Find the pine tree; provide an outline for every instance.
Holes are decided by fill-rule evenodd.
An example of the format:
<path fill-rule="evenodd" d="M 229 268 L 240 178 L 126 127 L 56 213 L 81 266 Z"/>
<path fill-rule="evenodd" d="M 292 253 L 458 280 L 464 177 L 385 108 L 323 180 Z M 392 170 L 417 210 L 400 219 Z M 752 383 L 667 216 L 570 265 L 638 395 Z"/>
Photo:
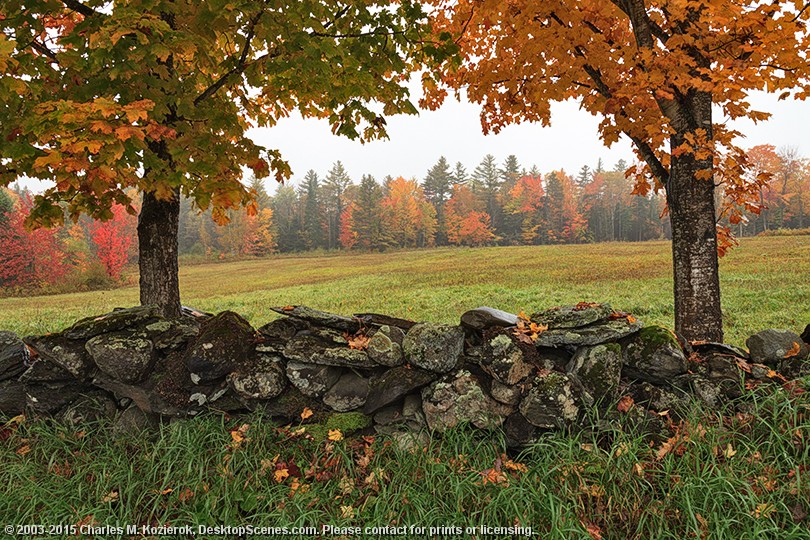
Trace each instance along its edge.
<path fill-rule="evenodd" d="M 315 171 L 310 169 L 306 174 L 302 188 L 301 195 L 304 201 L 303 208 L 303 236 L 305 249 L 315 249 L 323 247 L 328 247 L 324 239 L 322 222 L 324 205 L 321 199 L 321 189 L 318 176 Z"/>
<path fill-rule="evenodd" d="M 441 156 L 436 164 L 430 168 L 422 185 L 426 198 L 434 207 L 437 217 L 437 228 L 436 244 L 445 246 L 447 242 L 446 223 L 444 212 L 444 207 L 450 195 L 451 188 L 453 184 L 453 176 L 450 170 L 450 166 L 444 156 Z"/>
<path fill-rule="evenodd" d="M 499 190 L 503 182 L 501 175 L 499 173 L 494 156 L 488 153 L 472 174 L 472 182 L 470 187 L 475 194 L 481 197 L 484 202 L 486 213 L 490 216 L 493 229 L 498 230 L 501 224 L 501 211 L 498 199 Z"/>
<path fill-rule="evenodd" d="M 303 236 L 304 230 L 301 207 L 301 201 L 292 186 L 284 185 L 278 188 L 272 199 L 271 206 L 273 214 L 274 227 L 277 247 L 280 252 L 293 252 L 307 249 Z"/>
<path fill-rule="evenodd" d="M 382 202 L 384 198 L 382 188 L 371 175 L 363 175 L 351 210 L 352 223 L 351 230 L 356 246 L 365 249 L 384 249 L 389 243 L 390 232 L 385 229 Z"/>
<path fill-rule="evenodd" d="M 455 166 L 454 170 L 452 174 L 452 181 L 453 185 L 457 185 L 466 184 L 469 178 L 465 168 L 461 162 L 457 162 Z"/>
<path fill-rule="evenodd" d="M 251 179 L 249 187 L 255 198 L 257 209 L 262 209 L 269 208 L 271 199 L 265 187 L 263 180 L 258 178 L 254 175 Z"/>
<path fill-rule="evenodd" d="M 340 223 L 341 215 L 345 207 L 344 192 L 351 183 L 351 180 L 341 161 L 336 161 L 328 173 L 323 185 L 323 200 L 327 223 L 327 247 L 330 249 L 337 248 L 339 244 Z"/>

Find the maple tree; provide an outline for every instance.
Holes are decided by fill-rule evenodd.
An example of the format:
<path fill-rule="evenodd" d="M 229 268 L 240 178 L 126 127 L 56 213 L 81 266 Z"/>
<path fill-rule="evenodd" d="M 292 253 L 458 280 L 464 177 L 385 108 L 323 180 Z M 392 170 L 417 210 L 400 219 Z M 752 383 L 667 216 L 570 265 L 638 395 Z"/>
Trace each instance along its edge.
<path fill-rule="evenodd" d="M 105 221 L 96 220 L 90 223 L 88 227 L 90 237 L 96 249 L 96 254 L 110 277 L 117 279 L 128 260 L 129 251 L 133 241 L 134 221 L 123 206 L 116 204 L 111 207 L 113 217 Z"/>
<path fill-rule="evenodd" d="M 722 208 L 721 214 L 738 217 L 743 210 L 733 204 L 756 199 L 759 187 L 744 175 L 746 154 L 733 143 L 737 132 L 713 118 L 713 106 L 727 118 L 767 119 L 768 114 L 753 109 L 746 98 L 752 90 L 766 90 L 803 99 L 810 95 L 806 52 L 810 46 L 806 25 L 810 12 L 804 0 L 772 2 L 717 0 L 556 0 L 533 2 L 526 0 L 433 0 L 432 19 L 436 35 L 452 34 L 462 54 L 444 60 L 423 76 L 427 105 L 437 107 L 450 91 L 464 90 L 471 101 L 481 104 L 483 130 L 496 132 L 508 124 L 526 121 L 550 123 L 550 102 L 578 99 L 584 109 L 602 118 L 599 128 L 603 140 L 609 145 L 624 135 L 630 139 L 643 165 L 636 170 L 636 193 L 645 194 L 652 189 L 665 190 L 672 231 L 676 328 L 689 340 L 723 341 L 717 249 L 726 246 L 727 227 L 718 246 L 717 211 L 714 197 L 716 184 L 722 184 L 729 203 Z"/>
<path fill-rule="evenodd" d="M 437 226 L 435 209 L 425 198 L 424 192 L 415 180 L 409 180 L 399 177 L 387 183 L 387 193 L 380 205 L 385 211 L 385 227 L 390 234 L 393 242 L 402 247 L 422 247 L 433 245 Z"/>
<path fill-rule="evenodd" d="M 6 216 L 5 222 L 0 225 L 0 287 L 29 287 L 53 284 L 65 275 L 67 270 L 56 231 L 43 229 L 32 231 L 25 228 L 24 224 L 31 210 L 33 202 L 29 196 L 23 196 L 18 199 Z"/>
<path fill-rule="evenodd" d="M 271 126 L 293 111 L 328 120 L 335 134 L 363 140 L 385 136 L 385 115 L 417 112 L 408 98 L 407 75 L 413 67 L 405 58 L 425 52 L 438 55 L 442 47 L 417 50 L 425 20 L 421 8 L 407 0 L 395 3 L 384 1 L 307 0 L 298 2 L 191 0 L 42 1 L 6 0 L 0 8 L 0 186 L 23 176 L 54 181 L 56 185 L 34 199 L 28 225 L 47 226 L 62 223 L 65 206 L 72 219 L 85 212 L 94 218 L 110 218 L 114 202 L 132 210 L 126 187 L 136 187 L 143 195 L 138 224 L 141 304 L 158 304 L 166 316 L 180 315 L 178 271 L 178 219 L 181 195 L 191 197 L 200 209 L 210 208 L 217 222 L 227 222 L 229 209 L 251 203 L 251 192 L 240 183 L 244 168 L 251 168 L 258 179 L 272 174 L 280 181 L 290 176 L 290 168 L 277 151 L 258 146 L 245 134 L 250 127 Z"/>
<path fill-rule="evenodd" d="M 495 239 L 495 235 L 491 230 L 490 215 L 480 209 L 480 203 L 470 188 L 462 184 L 453 186 L 450 198 L 446 204 L 445 211 L 447 227 L 447 239 L 451 244 L 476 246 L 482 245 Z"/>

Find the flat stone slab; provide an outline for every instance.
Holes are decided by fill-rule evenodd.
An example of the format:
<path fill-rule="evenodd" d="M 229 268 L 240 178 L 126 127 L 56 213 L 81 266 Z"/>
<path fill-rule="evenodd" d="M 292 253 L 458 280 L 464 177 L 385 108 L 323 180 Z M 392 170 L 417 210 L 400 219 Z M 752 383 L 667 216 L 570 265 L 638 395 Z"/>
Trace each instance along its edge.
<path fill-rule="evenodd" d="M 362 325 L 357 319 L 330 313 L 321 311 L 304 306 L 286 306 L 282 307 L 271 307 L 270 309 L 275 312 L 283 315 L 296 318 L 310 323 L 353 333 L 359 331 Z"/>
<path fill-rule="evenodd" d="M 578 328 L 564 328 L 547 330 L 540 333 L 534 345 L 541 347 L 590 346 L 615 341 L 621 339 L 639 331 L 642 327 L 642 323 L 638 321 L 630 322 L 625 318 L 610 320 Z"/>
<path fill-rule="evenodd" d="M 116 310 L 107 314 L 81 319 L 62 332 L 65 338 L 77 340 L 85 340 L 101 334 L 118 331 L 136 326 L 143 322 L 160 318 L 159 308 L 155 306 L 139 306 L 131 308 Z"/>
<path fill-rule="evenodd" d="M 318 337 L 310 335 L 302 335 L 296 337 L 288 342 L 282 354 L 287 359 L 305 363 L 341 367 L 367 369 L 377 367 L 376 363 L 363 351 L 347 347 L 329 347 Z"/>
<path fill-rule="evenodd" d="M 589 303 L 583 302 L 573 306 L 560 306 L 548 309 L 544 311 L 532 314 L 530 320 L 535 323 L 547 326 L 549 329 L 576 328 L 583 327 L 601 321 L 606 321 L 614 311 L 609 304 Z"/>
<path fill-rule="evenodd" d="M 366 414 L 370 414 L 420 388 L 428 384 L 437 378 L 437 374 L 423 369 L 401 366 L 389 370 L 379 377 L 371 379 L 369 386 L 369 391 L 363 411 Z"/>
<path fill-rule="evenodd" d="M 460 322 L 462 327 L 477 331 L 482 331 L 494 327 L 509 327 L 517 325 L 519 319 L 516 315 L 500 310 L 494 308 L 482 306 L 468 311 L 462 314 Z"/>

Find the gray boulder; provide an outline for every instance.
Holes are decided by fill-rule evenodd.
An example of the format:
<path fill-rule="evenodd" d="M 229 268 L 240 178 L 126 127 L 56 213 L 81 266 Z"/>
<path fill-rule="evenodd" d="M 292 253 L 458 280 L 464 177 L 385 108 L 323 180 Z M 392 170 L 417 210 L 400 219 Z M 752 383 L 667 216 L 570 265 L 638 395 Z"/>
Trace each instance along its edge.
<path fill-rule="evenodd" d="M 201 320 L 190 318 L 192 317 L 182 317 L 177 319 L 169 320 L 162 319 L 143 325 L 143 330 L 152 341 L 155 348 L 160 351 L 169 351 L 176 350 L 183 347 L 190 341 L 194 339 L 200 333 Z"/>
<path fill-rule="evenodd" d="M 810 352 L 810 347 L 804 342 L 800 336 L 788 330 L 766 329 L 746 339 L 746 345 L 749 349 L 752 362 L 764 364 L 770 367 L 779 368 L 781 363 L 788 358 L 793 358 L 800 361 L 806 358 Z"/>
<path fill-rule="evenodd" d="M 310 397 L 320 397 L 335 384 L 343 371 L 336 367 L 305 363 L 293 361 L 288 361 L 286 367 L 286 378 L 304 395 Z"/>
<path fill-rule="evenodd" d="M 595 400 L 605 402 L 610 402 L 616 399 L 620 381 L 623 362 L 621 346 L 617 342 L 579 348 L 567 366 L 567 372 L 575 376 Z"/>
<path fill-rule="evenodd" d="M 509 405 L 513 407 L 517 406 L 520 401 L 522 394 L 522 390 L 520 386 L 513 386 L 504 384 L 495 379 L 491 380 L 490 395 L 497 401 Z"/>
<path fill-rule="evenodd" d="M 99 369 L 111 377 L 125 383 L 136 383 L 144 378 L 155 361 L 154 344 L 143 335 L 126 331 L 102 334 L 92 338 L 84 345 L 87 351 Z"/>
<path fill-rule="evenodd" d="M 392 367 L 398 366 L 404 363 L 405 359 L 402 347 L 405 335 L 403 331 L 398 328 L 385 325 L 379 328 L 369 340 L 367 348 L 367 354 L 373 361 L 380 365 Z"/>
<path fill-rule="evenodd" d="M 643 327 L 639 321 L 630 322 L 626 317 L 575 328 L 568 328 L 550 329 L 540 333 L 535 343 L 538 347 L 574 347 L 587 346 L 616 341 L 638 332 Z"/>
<path fill-rule="evenodd" d="M 26 364 L 29 358 L 29 353 L 24 343 L 15 333 L 6 331 L 0 331 L 0 381 L 16 378 L 28 368 Z"/>
<path fill-rule="evenodd" d="M 631 378 L 647 381 L 656 384 L 663 384 L 670 383 L 674 378 L 687 372 L 687 365 L 686 358 L 674 334 L 665 328 L 657 326 L 650 326 L 642 329 L 627 345 L 624 350 L 624 369 L 625 375 Z"/>
<path fill-rule="evenodd" d="M 548 326 L 548 330 L 579 328 L 598 322 L 606 321 L 614 311 L 608 304 L 586 303 L 581 303 L 574 306 L 562 306 L 551 308 L 541 312 L 532 314 L 530 318 L 531 321 L 539 324 Z"/>
<path fill-rule="evenodd" d="M 28 336 L 23 340 L 42 358 L 60 367 L 68 372 L 74 377 L 81 380 L 87 378 L 95 369 L 95 365 L 88 353 L 84 342 L 71 340 L 60 334 L 52 334 L 40 336 Z"/>
<path fill-rule="evenodd" d="M 528 422 L 537 427 L 547 429 L 564 428 L 576 420 L 580 412 L 579 399 L 575 384 L 569 379 L 567 375 L 556 372 L 546 372 L 538 375 L 534 381 L 532 387 L 520 402 L 519 411 Z"/>
<path fill-rule="evenodd" d="M 6 381 L 0 381 L 0 416 L 12 417 L 20 414 L 24 412 L 26 404 L 26 396 L 24 388 L 22 384 L 15 380 L 8 380 Z"/>
<path fill-rule="evenodd" d="M 506 385 L 515 385 L 529 376 L 534 368 L 527 360 L 527 352 L 533 351 L 533 347 L 520 344 L 515 337 L 505 332 L 487 337 L 484 342 L 484 348 L 481 363 L 482 368 L 498 381 Z"/>
<path fill-rule="evenodd" d="M 469 371 L 461 370 L 440 381 L 436 381 L 422 390 L 422 407 L 428 427 L 433 430 L 441 432 L 464 423 L 469 423 L 480 429 L 490 429 L 500 426 L 508 415 L 512 412 L 512 408 L 496 401 L 486 394 L 479 381 Z"/>
<path fill-rule="evenodd" d="M 235 369 L 242 363 L 249 360 L 254 355 L 255 333 L 253 329 L 247 321 L 234 312 L 226 311 L 205 320 L 197 337 L 187 349 L 184 356 L 184 362 L 194 381 L 203 383 L 210 382 L 223 377 Z"/>
<path fill-rule="evenodd" d="M 461 319 L 461 326 L 467 329 L 480 332 L 495 327 L 511 327 L 517 325 L 518 319 L 516 315 L 496 309 L 488 307 L 478 307 L 462 314 Z"/>
<path fill-rule="evenodd" d="M 345 412 L 361 408 L 365 405 L 369 391 L 369 380 L 353 372 L 349 372 L 342 375 L 338 381 L 325 393 L 322 399 L 325 405 L 338 412 Z"/>
<path fill-rule="evenodd" d="M 274 307 L 270 309 L 276 312 L 286 316 L 295 318 L 317 326 L 324 326 L 346 332 L 354 333 L 360 330 L 361 326 L 361 322 L 357 319 L 334 314 L 313 309 L 306 306 L 286 306 L 284 307 Z"/>
<path fill-rule="evenodd" d="M 370 414 L 385 406 L 398 400 L 410 393 L 430 383 L 438 376 L 434 373 L 423 369 L 401 366 L 387 370 L 381 375 L 370 380 L 368 396 L 363 410 L 364 414 Z"/>
<path fill-rule="evenodd" d="M 339 346 L 313 335 L 300 335 L 287 342 L 283 352 L 285 358 L 298 362 L 349 368 L 366 369 L 376 367 L 376 363 L 362 350 L 352 349 L 347 345 Z"/>
<path fill-rule="evenodd" d="M 247 363 L 237 371 L 229 373 L 226 377 L 226 381 L 236 395 L 244 399 L 268 400 L 280 395 L 286 386 L 287 382 L 285 375 L 285 370 L 280 358 L 267 355 L 259 354 L 256 363 Z"/>
<path fill-rule="evenodd" d="M 86 340 L 101 334 L 119 331 L 137 326 L 147 321 L 152 321 L 160 318 L 160 312 L 157 306 L 138 306 L 125 309 L 118 309 L 104 315 L 88 317 L 77 322 L 62 332 L 65 338 L 79 340 Z"/>
<path fill-rule="evenodd" d="M 452 370 L 457 366 L 462 355 L 464 342 L 464 333 L 461 327 L 446 325 L 426 323 L 421 323 L 412 327 L 405 336 L 403 343 L 406 360 L 415 366 L 439 373 L 444 373 Z"/>

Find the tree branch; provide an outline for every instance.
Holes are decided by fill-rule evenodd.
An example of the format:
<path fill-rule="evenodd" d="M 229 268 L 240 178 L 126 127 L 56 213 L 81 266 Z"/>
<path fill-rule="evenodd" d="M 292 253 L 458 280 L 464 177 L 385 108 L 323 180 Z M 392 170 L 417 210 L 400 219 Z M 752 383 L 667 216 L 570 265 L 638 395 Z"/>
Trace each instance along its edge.
<path fill-rule="evenodd" d="M 97 16 L 102 14 L 76 0 L 63 0 L 63 4 L 68 8 L 85 16 L 86 17 L 90 17 Z"/>
<path fill-rule="evenodd" d="M 213 95 L 226 84 L 228 80 L 231 76 L 242 72 L 247 65 L 247 57 L 249 53 L 251 42 L 255 35 L 255 28 L 264 13 L 264 5 L 262 9 L 250 20 L 247 31 L 243 48 L 235 66 L 223 75 L 198 96 L 194 100 L 195 106 Z"/>
<path fill-rule="evenodd" d="M 58 64 L 58 61 L 55 53 L 49 49 L 43 44 L 33 39 L 29 44 L 31 47 L 41 54 L 49 58 L 54 62 Z"/>

